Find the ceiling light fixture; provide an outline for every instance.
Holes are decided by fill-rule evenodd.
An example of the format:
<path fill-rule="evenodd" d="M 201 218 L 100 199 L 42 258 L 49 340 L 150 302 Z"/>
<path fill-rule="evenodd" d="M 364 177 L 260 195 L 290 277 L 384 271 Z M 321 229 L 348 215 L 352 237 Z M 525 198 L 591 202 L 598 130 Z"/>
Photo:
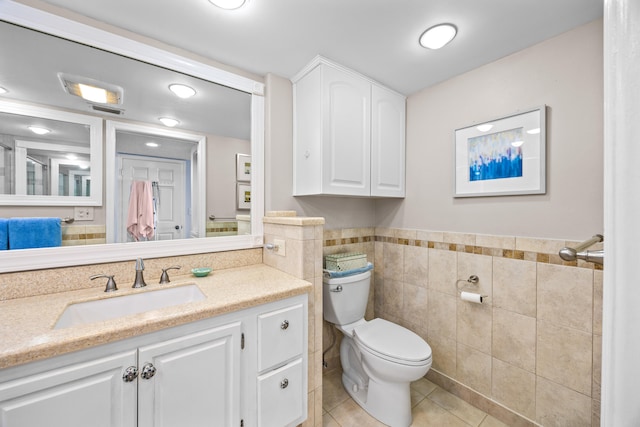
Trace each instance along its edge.
<path fill-rule="evenodd" d="M 420 45 L 429 49 L 439 49 L 441 48 L 453 40 L 457 33 L 457 28 L 451 24 L 439 24 L 424 31 L 420 37 L 419 40 Z"/>
<path fill-rule="evenodd" d="M 49 129 L 37 126 L 28 126 L 28 129 L 32 131 L 34 133 L 38 135 L 43 135 L 47 134 L 51 132 Z"/>
<path fill-rule="evenodd" d="M 241 7 L 245 4 L 247 0 L 209 0 L 212 4 L 220 8 L 227 10 L 232 10 L 237 9 Z"/>
<path fill-rule="evenodd" d="M 158 120 L 168 127 L 173 127 L 177 126 L 180 122 L 177 120 L 172 118 L 164 117 L 160 117 Z"/>
<path fill-rule="evenodd" d="M 476 128 L 481 132 L 486 132 L 492 129 L 493 128 L 493 124 L 481 124 L 483 125 L 478 125 Z"/>
<path fill-rule="evenodd" d="M 527 130 L 526 133 L 529 134 L 539 134 L 540 132 L 540 128 L 535 128 L 533 129 Z"/>
<path fill-rule="evenodd" d="M 195 89 L 194 89 L 189 86 L 181 84 L 173 84 L 169 85 L 169 87 L 170 92 L 171 91 L 177 96 L 184 99 L 189 98 L 195 95 L 196 93 Z"/>
<path fill-rule="evenodd" d="M 80 97 L 90 102 L 100 104 L 111 104 L 113 105 L 122 104 L 123 90 L 121 87 L 96 80 L 87 77 L 71 75 L 63 73 L 58 73 L 58 77 L 65 91 L 71 95 Z"/>
<path fill-rule="evenodd" d="M 159 146 L 159 144 L 155 142 L 148 142 L 144 144 L 149 147 L 155 148 Z"/>

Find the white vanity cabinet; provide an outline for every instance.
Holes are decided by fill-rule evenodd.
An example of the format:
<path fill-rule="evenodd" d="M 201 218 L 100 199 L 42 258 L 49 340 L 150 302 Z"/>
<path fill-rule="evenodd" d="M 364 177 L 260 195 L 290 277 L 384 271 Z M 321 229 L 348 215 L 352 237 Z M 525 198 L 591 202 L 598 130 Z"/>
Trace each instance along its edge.
<path fill-rule="evenodd" d="M 294 297 L 69 354 L 0 371 L 0 427 L 76 427 L 243 426 L 281 427 L 298 425 L 307 418 L 307 294 Z"/>
<path fill-rule="evenodd" d="M 294 78 L 294 146 L 293 163 L 294 177 L 293 192 L 295 196 L 320 194 L 371 197 L 405 197 L 405 126 L 406 106 L 405 97 L 353 71 L 318 56 Z"/>

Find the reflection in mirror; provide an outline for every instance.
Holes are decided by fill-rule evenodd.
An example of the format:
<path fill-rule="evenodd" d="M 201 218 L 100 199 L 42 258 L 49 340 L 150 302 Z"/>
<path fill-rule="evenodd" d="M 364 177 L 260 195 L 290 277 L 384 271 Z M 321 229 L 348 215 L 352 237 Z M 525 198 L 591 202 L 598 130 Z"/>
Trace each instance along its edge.
<path fill-rule="evenodd" d="M 70 205 L 101 205 L 102 124 L 100 119 L 91 116 L 69 113 L 53 109 L 0 100 L 0 205 L 43 205 L 47 206 Z M 97 183 L 98 187 L 92 191 L 91 182 Z"/>
<path fill-rule="evenodd" d="M 167 117 L 177 119 L 175 130 L 206 136 L 206 155 L 192 156 L 186 179 L 191 181 L 193 195 L 201 184 L 206 184 L 206 195 L 199 199 L 199 212 L 191 212 L 191 227 L 187 237 L 210 237 L 208 217 L 234 218 L 239 214 L 235 206 L 235 153 L 251 154 L 253 161 L 251 187 L 250 234 L 212 239 L 198 239 L 109 244 L 97 247 L 88 237 L 102 235 L 102 241 L 115 230 L 115 223 L 109 230 L 109 221 L 115 217 L 114 201 L 116 176 L 115 141 L 112 152 L 100 135 L 97 154 L 91 144 L 91 177 L 87 178 L 58 162 L 59 174 L 68 175 L 68 194 L 88 192 L 90 196 L 0 195 L 0 197 L 22 197 L 21 204 L 0 207 L 0 216 L 71 216 L 78 206 L 89 206 L 78 202 L 56 206 L 32 202 L 39 197 L 92 199 L 102 188 L 104 178 L 106 193 L 85 214 L 83 221 L 76 220 L 72 225 L 86 235 L 86 241 L 70 242 L 63 237 L 63 248 L 30 249 L 3 254 L 2 272 L 133 259 L 143 252 L 144 256 L 153 257 L 249 248 L 262 245 L 262 215 L 264 211 L 263 169 L 264 113 L 264 84 L 193 59 L 36 9 L 18 2 L 8 1 L 3 3 L 0 39 L 13 41 L 0 44 L 0 75 L 7 92 L 0 95 L 0 100 L 11 100 L 27 105 L 45 105 L 50 109 L 61 111 L 80 111 L 100 121 L 167 129 L 158 119 Z M 102 83 L 112 94 L 106 97 L 117 104 L 104 103 L 104 99 L 78 97 L 80 84 Z M 176 82 L 195 88 L 196 95 L 186 99 L 177 97 L 168 87 Z M 228 196 L 216 193 L 218 182 L 225 192 L 230 192 L 234 208 L 227 212 L 226 203 L 218 204 Z M 217 142 L 240 141 L 241 148 Z M 217 177 L 218 172 L 230 177 L 231 183 Z M 105 157 L 101 158 L 100 143 L 104 145 Z M 33 168 L 34 181 L 40 172 Z M 105 165 L 105 176 L 100 168 Z M 4 150 L 2 158 L 9 156 Z M 172 157 L 163 153 L 159 157 Z"/>

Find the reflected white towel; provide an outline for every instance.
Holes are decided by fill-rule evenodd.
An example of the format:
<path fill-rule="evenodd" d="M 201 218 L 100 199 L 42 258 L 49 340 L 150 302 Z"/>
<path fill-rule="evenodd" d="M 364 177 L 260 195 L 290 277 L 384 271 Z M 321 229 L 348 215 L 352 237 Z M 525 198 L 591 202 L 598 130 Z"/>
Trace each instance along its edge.
<path fill-rule="evenodd" d="M 131 185 L 127 223 L 127 232 L 137 241 L 143 239 L 148 240 L 152 239 L 154 235 L 154 214 L 153 207 L 152 184 L 148 181 L 134 181 Z"/>

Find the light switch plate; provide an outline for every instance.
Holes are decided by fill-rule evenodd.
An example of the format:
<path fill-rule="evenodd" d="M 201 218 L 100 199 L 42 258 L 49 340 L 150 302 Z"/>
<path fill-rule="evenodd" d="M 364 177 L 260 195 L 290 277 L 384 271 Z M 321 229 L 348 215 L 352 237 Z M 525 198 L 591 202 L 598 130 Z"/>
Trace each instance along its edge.
<path fill-rule="evenodd" d="M 94 219 L 94 208 L 92 207 L 74 207 L 74 220 L 77 221 L 90 221 Z"/>

